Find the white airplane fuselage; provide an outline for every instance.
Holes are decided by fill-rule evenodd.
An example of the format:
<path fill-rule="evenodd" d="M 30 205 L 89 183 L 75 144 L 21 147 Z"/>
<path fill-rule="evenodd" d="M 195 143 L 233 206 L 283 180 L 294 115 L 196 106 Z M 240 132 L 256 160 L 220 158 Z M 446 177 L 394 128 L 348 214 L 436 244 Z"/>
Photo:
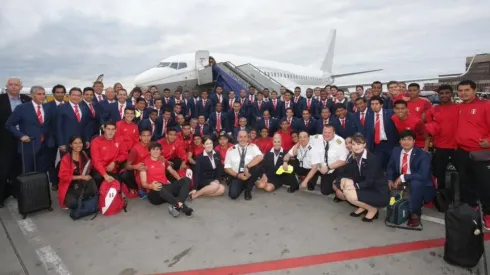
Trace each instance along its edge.
<path fill-rule="evenodd" d="M 292 90 L 297 86 L 301 86 L 304 93 L 303 87 L 307 87 L 324 86 L 332 82 L 329 74 L 318 69 L 300 66 L 291 64 L 229 54 L 213 53 L 209 53 L 217 63 L 224 62 L 230 62 L 237 67 L 246 64 L 251 64 L 268 76 L 283 85 L 288 89 Z M 134 84 L 137 86 L 157 86 L 158 90 L 161 91 L 166 88 L 170 89 L 173 93 L 179 85 L 185 90 L 190 90 L 195 88 L 198 84 L 198 76 L 196 62 L 196 53 L 188 53 L 169 57 L 161 61 L 157 67 L 145 71 L 137 76 Z"/>

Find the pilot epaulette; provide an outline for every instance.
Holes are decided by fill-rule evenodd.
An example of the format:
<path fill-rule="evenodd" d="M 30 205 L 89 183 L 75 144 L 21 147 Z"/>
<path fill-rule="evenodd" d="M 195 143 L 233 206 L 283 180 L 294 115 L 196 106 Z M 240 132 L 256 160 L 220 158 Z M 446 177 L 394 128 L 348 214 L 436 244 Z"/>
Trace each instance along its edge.
<path fill-rule="evenodd" d="M 315 139 L 319 139 L 320 135 L 318 134 L 317 133 L 314 137 Z"/>
<path fill-rule="evenodd" d="M 340 139 L 336 139 L 336 143 L 340 145 L 341 143 L 342 145 L 342 140 Z"/>
<path fill-rule="evenodd" d="M 311 150 L 312 148 L 310 144 L 308 147 L 308 150 Z"/>

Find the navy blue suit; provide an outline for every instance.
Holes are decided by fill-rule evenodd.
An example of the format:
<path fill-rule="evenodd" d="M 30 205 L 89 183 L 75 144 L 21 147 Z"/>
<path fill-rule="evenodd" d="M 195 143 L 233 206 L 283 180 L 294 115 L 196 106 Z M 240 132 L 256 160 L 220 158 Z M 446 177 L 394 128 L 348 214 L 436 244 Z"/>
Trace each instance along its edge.
<path fill-rule="evenodd" d="M 364 126 L 362 123 L 361 118 L 361 114 L 359 111 L 352 114 L 352 116 L 356 124 L 357 128 L 357 130 L 356 131 L 363 134 L 363 136 L 366 136 L 366 131 L 365 126 L 366 122 L 366 118 L 371 109 L 367 108 L 366 108 L 367 110 L 365 115 L 364 116 Z"/>
<path fill-rule="evenodd" d="M 98 97 L 98 95 L 94 93 L 94 96 L 92 102 L 92 103 L 102 103 L 100 102 L 99 102 Z M 102 102 L 106 101 L 106 96 L 102 94 L 101 97 L 102 95 Z"/>
<path fill-rule="evenodd" d="M 393 111 L 391 110 L 382 109 L 383 115 L 382 114 L 385 133 L 388 140 L 382 140 L 381 143 L 376 145 L 374 140 L 375 138 L 375 112 L 368 112 L 366 117 L 365 124 L 366 141 L 368 149 L 372 152 L 381 160 L 383 169 L 385 169 L 391 156 L 392 151 L 395 146 L 399 143 L 398 133 L 394 124 L 391 118 L 393 115 Z"/>
<path fill-rule="evenodd" d="M 213 108 L 212 101 L 209 99 L 206 100 L 205 105 L 204 102 L 201 98 L 201 100 L 199 100 L 196 107 L 197 107 L 197 112 L 198 116 L 200 115 L 204 115 L 207 120 L 208 118 L 210 113 L 212 112 Z"/>
<path fill-rule="evenodd" d="M 56 134 L 57 142 L 58 146 L 69 146 L 69 141 L 71 137 L 76 136 L 81 136 L 84 142 L 90 142 L 90 133 L 87 127 L 91 114 L 87 113 L 87 109 L 83 108 L 79 105 L 79 112 L 81 112 L 81 119 L 79 123 L 77 119 L 74 111 L 70 103 L 68 103 L 58 106 L 58 109 L 56 121 Z"/>
<path fill-rule="evenodd" d="M 423 202 L 428 202 L 432 200 L 435 194 L 435 189 L 433 185 L 431 171 L 431 158 L 429 154 L 418 147 L 414 147 L 411 152 L 409 162 L 410 174 L 404 174 L 404 179 L 409 188 L 411 196 L 411 209 L 413 213 L 420 215 Z M 401 176 L 401 162 L 402 158 L 401 154 L 405 152 L 400 146 L 394 148 L 387 168 L 387 179 L 393 182 Z"/>
<path fill-rule="evenodd" d="M 294 131 L 298 131 L 298 128 L 299 120 L 301 120 L 295 117 L 293 117 L 291 118 L 290 129 Z M 279 125 L 283 122 L 281 121 L 287 121 L 287 117 L 285 117 L 280 120 Z"/>
<path fill-rule="evenodd" d="M 51 183 L 55 186 L 57 186 L 59 181 L 58 174 L 58 170 L 55 166 L 58 150 L 59 145 L 57 143 L 57 139 L 55 135 L 57 131 L 57 126 L 56 121 L 58 109 L 58 106 L 68 103 L 64 102 L 57 106 L 55 99 L 45 104 L 46 107 L 50 109 L 50 113 L 52 114 L 51 123 L 50 122 L 51 132 L 50 139 L 52 139 L 53 144 L 53 148 L 50 148 L 49 153 L 48 162 L 47 160 L 49 178 Z"/>
<path fill-rule="evenodd" d="M 302 117 L 302 111 L 304 110 L 303 107 L 307 105 L 303 105 L 303 103 L 301 102 L 305 101 L 305 98 L 301 96 L 300 96 L 297 102 L 294 101 L 294 96 L 291 100 L 293 103 L 294 104 L 293 107 L 295 117 L 300 118 Z"/>
<path fill-rule="evenodd" d="M 184 99 L 182 103 L 183 110 L 182 111 L 184 114 L 186 119 L 196 118 L 196 107 L 193 100 L 191 99 L 184 100 L 186 99 Z"/>
<path fill-rule="evenodd" d="M 37 107 L 34 106 L 33 102 L 28 102 L 17 106 L 13 113 L 10 116 L 5 125 L 10 132 L 18 139 L 18 152 L 22 152 L 22 146 L 24 146 L 24 165 L 26 173 L 34 171 L 34 157 L 36 158 L 37 171 L 42 172 L 46 172 L 48 167 L 48 162 L 50 155 L 48 150 L 54 146 L 54 140 L 50 137 L 52 133 L 52 127 L 51 125 L 54 111 L 45 104 L 41 105 L 44 112 L 42 125 L 39 121 L 37 114 Z M 23 144 L 19 139 L 24 136 L 31 137 L 31 141 L 29 145 Z M 34 146 L 35 157 L 33 154 L 32 146 Z M 17 130 L 17 124 L 19 128 Z"/>
<path fill-rule="evenodd" d="M 322 118 L 315 120 L 316 134 L 321 134 L 323 133 L 323 129 L 325 125 L 324 120 L 323 118 Z M 327 124 L 332 124 L 332 121 L 338 118 L 334 117 L 336 116 L 333 116 L 329 117 Z"/>
<path fill-rule="evenodd" d="M 173 110 L 174 107 L 176 103 L 175 100 L 175 98 L 171 97 L 168 98 L 168 102 L 166 102 L 166 98 L 164 97 L 160 98 L 162 99 L 162 107 L 164 110 L 167 109 Z"/>
<path fill-rule="evenodd" d="M 277 132 L 279 128 L 277 119 L 272 118 L 270 119 L 269 120 L 269 130 L 268 128 L 269 136 L 271 137 Z M 266 128 L 266 123 L 265 119 L 260 119 L 262 120 L 258 121 L 256 127 L 257 131 L 261 131 L 261 129 Z"/>
<path fill-rule="evenodd" d="M 99 135 L 99 130 L 101 125 L 102 117 L 104 113 L 104 109 L 101 105 L 96 103 L 92 103 L 93 108 L 95 113 L 93 116 L 88 105 L 84 100 L 80 104 L 81 107 L 85 109 L 85 111 L 88 115 L 87 122 L 87 133 L 90 139 L 91 137 Z"/>
<path fill-rule="evenodd" d="M 212 112 L 209 116 L 209 122 L 210 131 L 216 135 L 216 138 L 219 134 L 217 131 L 217 114 L 216 112 Z M 225 131 L 230 128 L 228 128 L 228 118 L 227 113 L 223 112 L 222 111 L 220 115 L 221 125 L 221 130 L 219 131 Z"/>
<path fill-rule="evenodd" d="M 357 131 L 358 128 L 356 120 L 355 120 L 353 115 L 347 112 L 347 116 L 345 118 L 345 129 L 344 126 L 343 128 L 341 123 L 340 118 L 336 117 L 332 118 L 330 122 L 334 127 L 337 134 L 338 135 L 345 139 L 345 138 L 353 136 Z"/>
<path fill-rule="evenodd" d="M 314 119 L 310 117 L 307 128 L 304 119 L 299 119 L 296 125 L 296 129 L 298 132 L 303 131 L 305 131 L 312 135 L 316 134 L 316 124 Z"/>
<path fill-rule="evenodd" d="M 235 126 L 235 113 L 234 110 L 230 110 L 227 114 L 227 122 L 228 122 L 226 131 L 229 133 L 233 133 L 233 130 Z M 238 123 L 240 118 L 243 117 L 247 118 L 247 115 L 244 109 L 242 107 L 238 113 L 238 122 L 237 120 L 236 124 L 239 125 Z"/>
<path fill-rule="evenodd" d="M 252 110 L 251 114 L 254 121 L 255 120 L 258 118 L 262 119 L 264 111 L 269 111 L 270 113 L 270 102 L 261 101 L 261 103 L 260 108 L 257 100 L 252 105 Z"/>
<path fill-rule="evenodd" d="M 309 111 L 310 109 L 310 113 L 313 118 L 317 118 L 320 117 L 320 112 L 321 108 L 320 102 L 313 98 L 311 98 L 310 106 Z M 301 114 L 300 116 L 301 118 L 302 112 L 302 111 L 308 109 L 308 99 L 306 98 L 300 101 L 299 102 L 299 107 L 296 109 L 301 110 Z"/>
<path fill-rule="evenodd" d="M 119 110 L 119 102 L 115 101 L 117 102 L 111 103 L 110 103 L 106 110 L 107 110 L 105 116 L 104 121 L 110 121 L 117 122 L 122 119 Z M 130 103 L 126 102 L 126 106 L 123 108 L 128 107 L 133 107 Z M 123 116 L 124 114 L 124 109 L 123 111 Z"/>
<path fill-rule="evenodd" d="M 277 99 L 276 100 L 276 107 L 274 107 L 273 101 L 272 99 L 268 102 L 270 102 L 270 113 L 272 118 L 281 119 L 282 117 L 282 113 L 284 108 L 284 104 L 281 100 Z"/>
<path fill-rule="evenodd" d="M 198 135 L 202 137 L 208 135 L 210 135 L 212 132 L 208 124 L 205 124 L 204 123 L 202 132 L 201 133 L 201 128 L 199 124 L 198 124 L 195 129 L 195 134 L 193 135 Z"/>
<path fill-rule="evenodd" d="M 228 108 L 228 99 L 225 95 L 221 94 L 222 102 L 221 101 L 223 109 L 223 110 L 227 110 Z M 212 102 L 213 110 L 214 113 L 216 105 L 218 102 L 218 96 L 217 94 L 213 94 L 210 98 Z"/>

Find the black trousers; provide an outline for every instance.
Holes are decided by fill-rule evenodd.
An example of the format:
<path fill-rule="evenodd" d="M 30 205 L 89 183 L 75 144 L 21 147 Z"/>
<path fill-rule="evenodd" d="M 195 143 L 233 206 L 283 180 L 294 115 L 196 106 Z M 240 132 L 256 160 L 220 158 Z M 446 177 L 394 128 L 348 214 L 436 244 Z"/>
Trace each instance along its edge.
<path fill-rule="evenodd" d="M 306 176 L 311 170 L 306 168 L 300 167 L 300 162 L 296 159 L 292 161 L 292 164 L 294 168 L 295 174 L 300 177 L 302 176 Z M 318 176 L 319 178 L 320 174 L 319 172 L 316 172 L 312 178 L 310 180 L 307 185 L 308 189 L 315 189 L 315 188 L 317 184 Z"/>
<path fill-rule="evenodd" d="M 320 176 L 321 178 L 321 193 L 324 195 L 328 195 L 334 193 L 333 187 L 333 183 L 335 180 L 337 176 L 337 170 L 336 170 L 330 174 L 325 174 Z"/>
<path fill-rule="evenodd" d="M 78 201 L 81 195 L 83 186 L 84 188 L 83 196 L 82 200 L 87 199 L 95 195 L 98 190 L 94 179 L 88 181 L 80 180 L 71 182 L 69 189 L 67 191 L 64 202 L 67 208 L 72 209 L 76 209 L 78 205 Z"/>
<path fill-rule="evenodd" d="M 20 155 L 17 151 L 17 139 L 13 143 L 9 144 L 2 144 L 3 149 L 0 149 L 0 203 L 4 203 L 2 202 L 11 195 L 15 196 L 18 191 L 15 187 L 16 178 L 21 174 L 22 168 L 22 163 Z"/>
<path fill-rule="evenodd" d="M 259 176 L 261 171 L 257 164 L 249 170 L 250 176 L 247 180 L 244 181 L 237 178 L 231 177 L 230 179 L 231 181 L 229 185 L 229 191 L 228 195 L 231 199 L 235 199 L 239 197 L 241 193 L 245 190 L 250 192 L 253 188 Z"/>
<path fill-rule="evenodd" d="M 490 214 L 490 186 L 489 182 L 490 176 L 490 161 L 475 161 L 470 159 L 469 152 L 459 149 L 457 149 L 454 154 L 455 164 L 459 178 L 459 188 L 461 196 L 461 201 L 467 203 L 472 206 L 477 206 L 477 200 L 480 200 L 482 205 L 484 214 Z"/>
<path fill-rule="evenodd" d="M 180 169 L 181 164 L 182 166 L 182 160 L 177 158 L 175 158 L 168 161 L 172 163 L 172 168 L 176 171 L 178 172 Z M 176 180 L 167 170 L 166 173 L 167 178 L 169 181 L 173 181 Z"/>
<path fill-rule="evenodd" d="M 147 197 L 150 203 L 154 205 L 159 205 L 168 202 L 169 204 L 177 206 L 178 202 L 185 202 L 189 192 L 190 183 L 190 179 L 185 177 L 180 179 L 181 180 L 174 181 L 169 184 L 164 184 L 160 190 L 158 191 L 151 190 L 148 194 Z"/>
<path fill-rule="evenodd" d="M 101 185 L 104 180 L 103 176 L 98 172 L 94 169 L 93 169 L 91 173 L 91 175 L 96 184 L 98 189 L 99 189 Z M 122 182 L 119 174 L 117 173 L 109 173 L 108 171 L 108 174 L 121 183 L 125 183 L 123 182 Z"/>
<path fill-rule="evenodd" d="M 127 170 L 120 174 L 120 178 L 123 183 L 130 189 L 137 190 L 139 189 L 137 184 L 134 170 Z"/>
<path fill-rule="evenodd" d="M 455 149 L 449 149 L 435 148 L 435 151 L 433 155 L 433 173 L 437 180 L 438 185 L 438 189 L 446 189 L 446 174 L 447 166 L 451 163 L 455 166 Z"/>

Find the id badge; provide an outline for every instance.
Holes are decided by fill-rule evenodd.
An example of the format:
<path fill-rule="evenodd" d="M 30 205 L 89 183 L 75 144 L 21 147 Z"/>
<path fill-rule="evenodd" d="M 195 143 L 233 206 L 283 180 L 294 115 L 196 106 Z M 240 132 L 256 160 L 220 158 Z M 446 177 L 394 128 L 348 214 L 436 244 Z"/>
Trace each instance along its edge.
<path fill-rule="evenodd" d="M 300 161 L 300 167 L 303 167 L 303 161 Z"/>
<path fill-rule="evenodd" d="M 244 168 L 240 168 L 239 171 L 241 173 L 245 172 L 244 171 Z"/>

